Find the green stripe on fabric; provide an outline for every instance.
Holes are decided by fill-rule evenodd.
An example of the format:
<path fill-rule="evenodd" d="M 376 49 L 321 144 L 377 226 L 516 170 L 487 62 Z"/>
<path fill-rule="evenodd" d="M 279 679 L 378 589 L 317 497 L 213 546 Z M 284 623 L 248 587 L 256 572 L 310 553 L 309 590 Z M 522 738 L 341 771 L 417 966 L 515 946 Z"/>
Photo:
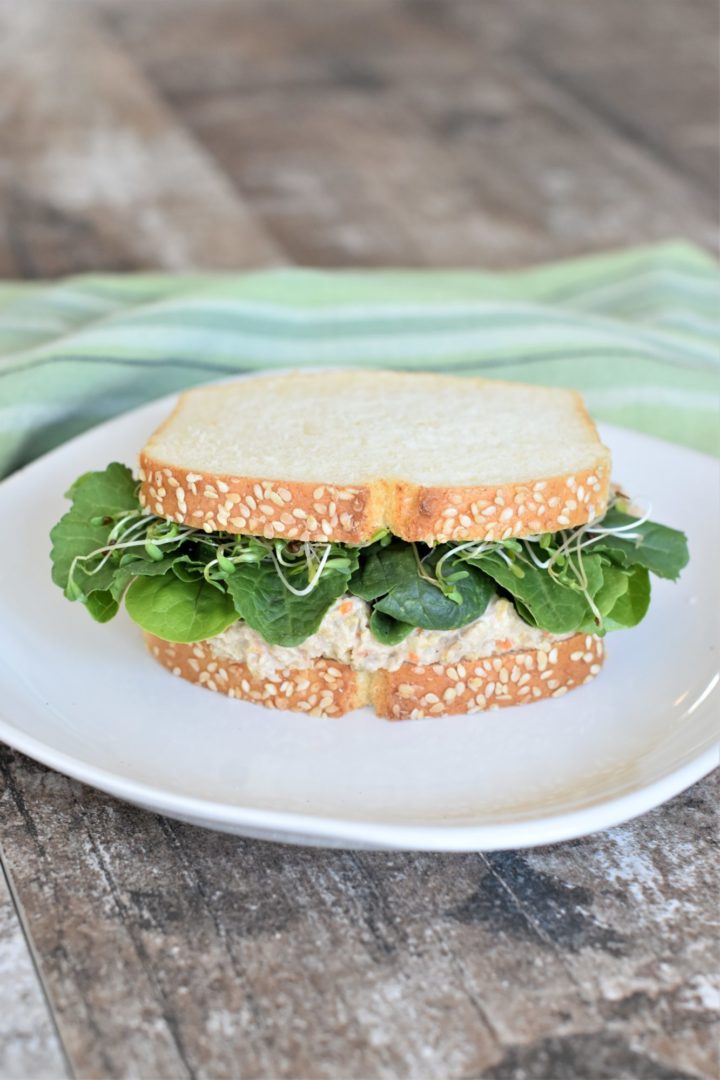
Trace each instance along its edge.
<path fill-rule="evenodd" d="M 512 272 L 387 270 L 337 271 L 283 268 L 247 273 L 82 275 L 55 282 L 0 284 L 0 470 L 3 474 L 92 425 L 164 393 L 246 369 L 347 365 L 441 371 L 578 387 L 597 416 L 718 453 L 717 403 L 720 368 L 720 274 L 712 257 L 686 244 L 673 243 L 621 253 L 610 253 Z"/>

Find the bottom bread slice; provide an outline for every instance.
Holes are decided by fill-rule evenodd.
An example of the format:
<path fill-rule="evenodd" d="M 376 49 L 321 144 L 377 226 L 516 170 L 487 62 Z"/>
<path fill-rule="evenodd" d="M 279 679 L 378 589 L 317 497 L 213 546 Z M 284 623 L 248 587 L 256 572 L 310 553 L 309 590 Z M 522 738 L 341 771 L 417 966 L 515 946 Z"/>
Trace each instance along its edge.
<path fill-rule="evenodd" d="M 369 703 L 380 716 L 397 720 L 466 713 L 558 697 L 592 679 L 599 672 L 604 656 L 603 641 L 594 635 L 577 634 L 553 644 L 548 651 L 537 649 L 511 651 L 480 659 L 467 659 L 453 664 L 403 665 L 396 671 L 361 672 L 333 659 L 318 658 L 307 668 L 281 670 L 266 678 L 253 675 L 245 663 L 223 661 L 215 656 L 208 642 L 189 644 L 171 643 L 146 633 L 146 645 L 154 657 L 174 674 L 212 690 L 270 708 L 298 711 L 318 716 L 336 717 Z"/>

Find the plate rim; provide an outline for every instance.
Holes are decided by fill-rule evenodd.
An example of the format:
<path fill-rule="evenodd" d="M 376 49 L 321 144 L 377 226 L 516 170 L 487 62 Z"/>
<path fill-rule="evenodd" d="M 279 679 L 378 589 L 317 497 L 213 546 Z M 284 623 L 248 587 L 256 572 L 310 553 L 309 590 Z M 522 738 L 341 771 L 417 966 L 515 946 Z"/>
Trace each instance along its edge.
<path fill-rule="evenodd" d="M 486 851 L 533 847 L 581 837 L 619 824 L 655 808 L 710 773 L 720 764 L 720 747 L 714 743 L 640 788 L 581 807 L 512 821 L 480 824 L 474 823 L 373 822 L 245 806 L 180 794 L 124 777 L 121 773 L 95 766 L 25 732 L 0 712 L 0 739 L 14 749 L 52 769 L 124 801 L 201 826 L 290 842 L 378 848 L 389 850 L 457 851 Z M 44 468 L 51 459 L 63 456 L 69 448 L 93 439 L 103 431 L 143 411 L 152 411 L 175 401 L 178 391 L 151 400 L 97 425 L 45 453 L 0 482 L 0 498 L 10 488 L 19 487 L 30 472 Z M 658 444 L 682 457 L 702 460 L 705 466 L 717 469 L 720 464 L 715 456 L 629 428 L 600 422 L 604 439 L 615 430 L 651 445 Z M 715 674 L 696 704 L 715 695 L 720 677 Z M 231 380 L 280 374 L 274 370 L 237 375 Z"/>
<path fill-rule="evenodd" d="M 392 850 L 462 851 L 487 851 L 529 848 L 577 838 L 626 822 L 660 805 L 712 772 L 720 763 L 720 746 L 713 744 L 676 769 L 672 769 L 651 784 L 616 797 L 542 817 L 483 825 L 471 824 L 376 823 L 240 806 L 168 792 L 89 764 L 13 727 L 0 716 L 0 738 L 14 749 L 68 777 L 143 808 L 210 828 L 229 825 L 242 836 L 242 827 L 255 830 L 256 835 L 310 838 L 341 844 L 349 848 L 370 846 Z M 718 685 L 717 675 L 710 685 L 713 691 Z"/>

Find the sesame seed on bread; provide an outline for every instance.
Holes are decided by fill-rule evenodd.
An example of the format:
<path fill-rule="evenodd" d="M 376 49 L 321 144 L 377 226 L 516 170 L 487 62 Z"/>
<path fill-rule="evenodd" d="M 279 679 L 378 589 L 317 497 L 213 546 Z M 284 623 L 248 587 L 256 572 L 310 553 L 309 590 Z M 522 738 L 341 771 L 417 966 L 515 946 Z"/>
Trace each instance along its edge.
<path fill-rule="evenodd" d="M 476 378 L 384 371 L 346 370 L 245 378 L 182 393 L 173 413 L 153 434 L 140 455 L 141 503 L 155 514 L 207 530 L 299 540 L 365 543 L 382 527 L 407 541 L 496 540 L 577 526 L 603 513 L 608 499 L 611 460 L 579 395 L 573 391 Z"/>
<path fill-rule="evenodd" d="M 466 659 L 455 664 L 403 665 L 396 671 L 359 672 L 339 661 L 320 657 L 304 669 L 285 669 L 265 678 L 253 675 L 245 663 L 219 660 L 208 641 L 190 644 L 171 643 L 145 633 L 146 646 L 155 658 L 175 675 L 215 691 L 262 706 L 334 718 L 371 703 L 378 715 L 391 719 L 413 719 L 452 714 L 468 713 L 562 696 L 569 690 L 589 681 L 600 671 L 604 654 L 603 640 L 593 635 L 576 634 L 552 644 L 550 648 L 515 650 L 480 659 Z"/>

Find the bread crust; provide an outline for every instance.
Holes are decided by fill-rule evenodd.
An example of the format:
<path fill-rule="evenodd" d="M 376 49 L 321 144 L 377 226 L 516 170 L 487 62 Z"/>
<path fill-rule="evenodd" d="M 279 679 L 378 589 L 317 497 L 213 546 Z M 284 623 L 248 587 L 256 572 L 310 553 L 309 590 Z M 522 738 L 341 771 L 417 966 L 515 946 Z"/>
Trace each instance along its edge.
<path fill-rule="evenodd" d="M 413 719 L 480 711 L 557 697 L 591 680 L 600 670 L 604 656 L 603 640 L 595 636 L 580 634 L 555 642 L 548 651 L 523 649 L 475 660 L 466 660 L 453 664 L 414 665 L 406 662 L 396 671 L 358 672 L 342 662 L 321 658 L 305 669 L 285 669 L 268 678 L 253 676 L 245 663 L 232 663 L 216 657 L 207 641 L 190 644 L 171 643 L 145 633 L 146 646 L 154 657 L 174 674 L 208 689 L 264 706 L 333 718 L 370 703 L 379 716 L 394 720 Z"/>
<path fill-rule="evenodd" d="M 384 527 L 403 540 L 430 543 L 473 540 L 490 541 L 556 531 L 580 525 L 603 513 L 607 505 L 610 476 L 609 454 L 601 455 L 590 469 L 527 483 L 465 487 L 425 487 L 401 481 L 383 481 L 349 487 L 334 485 L 204 473 L 162 463 L 143 451 L 140 457 L 140 503 L 156 515 L 211 532 L 215 531 L 303 541 L 335 542 L 355 545 L 366 543 Z"/>
<path fill-rule="evenodd" d="M 365 542 L 383 527 L 385 492 L 382 484 L 341 487 L 337 485 L 290 481 L 274 481 L 258 478 L 203 473 L 160 463 L 144 452 L 140 456 L 140 503 L 159 516 L 206 530 L 305 541 L 337 542 L 356 545 Z"/>

